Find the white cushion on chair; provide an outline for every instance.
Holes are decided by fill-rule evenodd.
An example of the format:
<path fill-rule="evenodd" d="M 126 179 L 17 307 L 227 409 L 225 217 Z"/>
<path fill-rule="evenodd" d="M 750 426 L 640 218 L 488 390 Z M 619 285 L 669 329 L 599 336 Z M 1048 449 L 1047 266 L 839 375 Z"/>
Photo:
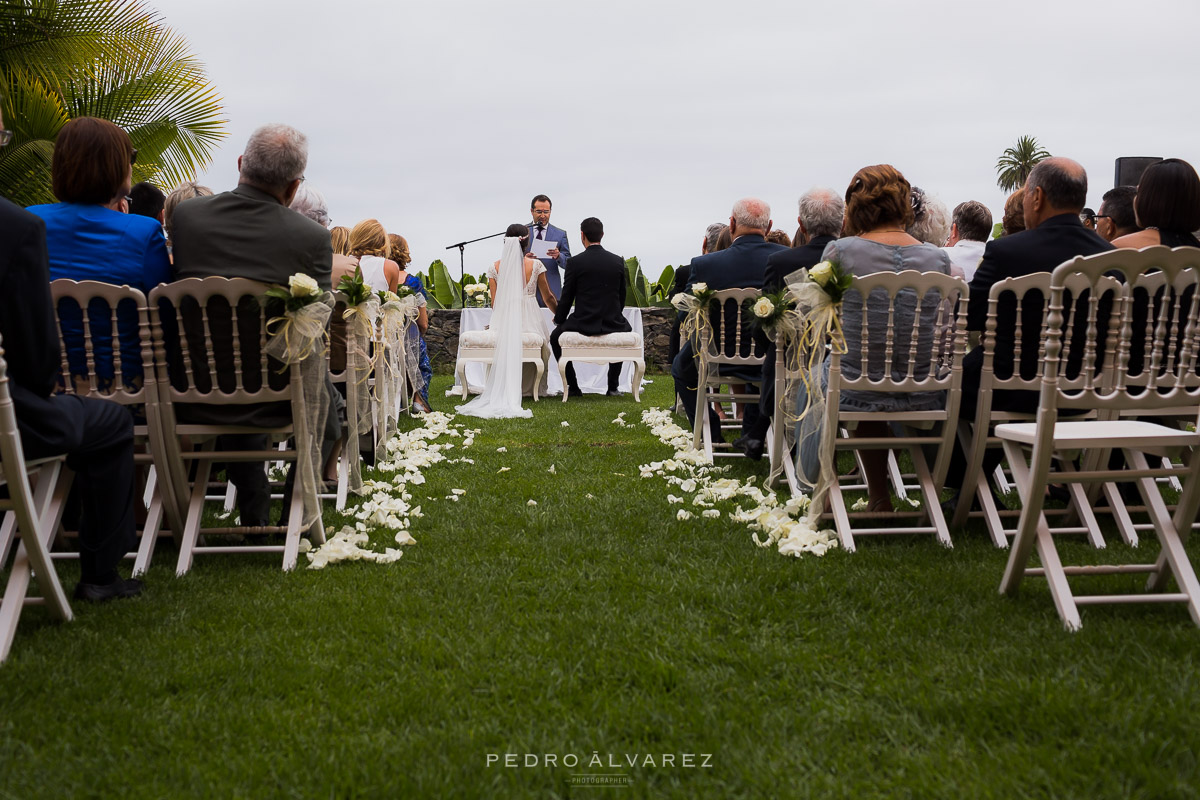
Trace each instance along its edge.
<path fill-rule="evenodd" d="M 559 346 L 566 348 L 602 348 L 625 347 L 642 347 L 642 336 L 636 332 L 620 332 L 593 336 L 589 336 L 576 332 L 563 332 L 559 339 Z"/>
<path fill-rule="evenodd" d="M 475 330 L 462 333 L 460 337 L 460 346 L 474 348 L 494 348 L 496 343 L 496 333 L 491 330 Z M 522 332 L 522 348 L 541 347 L 545 342 L 545 338 L 533 332 Z"/>

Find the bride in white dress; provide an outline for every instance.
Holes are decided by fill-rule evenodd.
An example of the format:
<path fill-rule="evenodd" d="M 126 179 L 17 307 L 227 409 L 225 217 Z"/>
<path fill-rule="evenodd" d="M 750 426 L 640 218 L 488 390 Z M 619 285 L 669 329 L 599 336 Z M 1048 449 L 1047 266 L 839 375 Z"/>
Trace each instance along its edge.
<path fill-rule="evenodd" d="M 469 403 L 455 407 L 458 413 L 485 418 L 530 417 L 533 411 L 522 408 L 522 351 L 524 338 L 537 339 L 541 344 L 543 361 L 548 360 L 548 327 L 536 300 L 536 293 L 540 293 L 552 312 L 556 309 L 556 300 L 549 289 L 544 265 L 530 254 L 523 254 L 523 246 L 528 237 L 528 227 L 514 223 L 506 232 L 502 257 L 488 273 L 493 303 L 493 313 L 489 328 L 496 336 L 492 363 L 482 393 Z"/>

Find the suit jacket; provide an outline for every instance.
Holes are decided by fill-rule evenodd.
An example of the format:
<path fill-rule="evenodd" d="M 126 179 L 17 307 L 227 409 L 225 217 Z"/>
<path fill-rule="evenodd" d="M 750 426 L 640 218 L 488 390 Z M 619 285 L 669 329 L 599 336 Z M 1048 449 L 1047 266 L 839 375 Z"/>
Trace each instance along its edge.
<path fill-rule="evenodd" d="M 71 412 L 72 404 L 54 402 L 51 396 L 55 390 L 61 365 L 59 331 L 55 320 L 49 286 L 49 268 L 43 220 L 0 197 L 0 229 L 5 233 L 0 239 L 0 331 L 13 403 L 24 451 L 28 457 L 42 457 L 66 452 L 70 442 L 77 442 L 79 437 L 70 432 L 82 422 Z"/>
<path fill-rule="evenodd" d="M 561 294 L 563 278 L 562 274 L 568 261 L 571 257 L 567 233 L 561 229 L 548 224 L 543 234 L 544 240 L 556 243 L 560 254 L 557 260 L 547 258 L 539 259 L 546 268 L 547 280 L 551 291 L 557 299 Z M 537 233 L 536 225 L 532 221 L 529 225 L 530 235 L 530 242 L 532 242 Z M 525 252 L 530 252 L 528 247 Z"/>
<path fill-rule="evenodd" d="M 564 282 L 554 321 L 560 329 L 592 336 L 618 332 L 627 332 L 633 329 L 622 313 L 625 304 L 627 281 L 624 258 L 608 252 L 600 244 L 592 244 L 582 253 L 571 258 L 566 265 Z"/>
<path fill-rule="evenodd" d="M 838 238 L 833 236 L 819 236 L 811 239 L 807 244 L 787 249 L 772 255 L 768 258 L 763 287 L 768 293 L 782 289 L 787 275 L 800 269 L 811 268 L 821 261 L 825 246 Z"/>
<path fill-rule="evenodd" d="M 302 272 L 314 278 L 322 289 L 331 290 L 332 249 L 329 232 L 319 224 L 284 206 L 269 194 L 249 185 L 240 185 L 234 190 L 209 197 L 195 198 L 179 205 L 172 219 L 174 269 L 176 278 L 221 276 L 243 278 L 284 285 L 292 274 Z"/>
<path fill-rule="evenodd" d="M 967 323 L 968 330 L 984 331 L 989 292 L 993 284 L 1006 278 L 1051 271 L 1064 262 L 1078 256 L 1086 256 L 1115 249 L 1095 232 L 1085 229 L 1076 214 L 1061 214 L 1045 220 L 1036 228 L 987 242 L 982 260 L 971 281 Z M 1037 366 L 1037 344 L 1045 317 L 1044 300 L 1035 294 L 1026 296 L 1022 304 L 1022 330 L 1023 352 L 1021 370 L 1023 375 L 1034 376 Z M 1011 375 L 1013 351 L 1015 344 L 1015 301 L 1010 295 L 1001 298 L 998 308 L 994 369 L 1001 378 Z M 1082 352 L 1073 347 L 1068 353 L 1067 374 L 1076 375 L 1082 363 Z M 1073 326 L 1077 336 L 1086 329 L 1086 304 L 1077 304 Z"/>
<path fill-rule="evenodd" d="M 695 284 L 704 283 L 712 290 L 735 288 L 763 288 L 768 258 L 789 249 L 782 245 L 766 241 L 762 235 L 741 235 L 727 249 L 693 258 L 686 289 L 689 293 Z M 743 314 L 742 355 L 749 354 L 752 339 L 757 342 L 759 352 L 765 351 L 767 344 L 765 337 L 758 331 L 751 332 L 750 323 L 752 315 Z M 717 342 L 724 339 L 726 351 L 730 351 L 734 340 L 734 331 L 721 332 L 726 328 L 724 315 L 712 315 L 712 324 Z M 680 351 L 691 354 L 691 348 L 686 344 Z"/>

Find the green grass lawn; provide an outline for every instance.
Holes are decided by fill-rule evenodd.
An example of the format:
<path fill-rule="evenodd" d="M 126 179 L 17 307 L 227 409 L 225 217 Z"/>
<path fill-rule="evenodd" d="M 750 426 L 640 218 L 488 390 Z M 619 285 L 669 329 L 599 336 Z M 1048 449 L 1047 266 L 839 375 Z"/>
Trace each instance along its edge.
<path fill-rule="evenodd" d="M 980 529 L 958 535 L 951 551 L 926 538 L 858 538 L 858 552 L 792 559 L 755 546 L 748 529 L 724 518 L 677 521 L 662 478 L 638 478 L 638 465 L 671 455 L 639 421 L 640 408 L 671 402 L 670 378 L 658 374 L 638 405 L 630 399 L 543 400 L 530 420 L 458 421 L 483 430 L 470 449 L 449 451 L 476 464 L 435 464 L 410 492 L 425 514 L 411 525 L 417 543 L 394 565 L 347 563 L 283 574 L 274 556 L 199 556 L 190 575 L 175 579 L 173 547 L 161 545 L 141 599 L 77 609 L 75 622 L 56 625 L 42 608 L 27 609 L 7 664 L 0 666 L 0 798 L 142 797 L 946 797 L 1167 798 L 1200 796 L 1197 666 L 1200 634 L 1179 605 L 1085 608 L 1081 633 L 1064 632 L 1044 583 L 1030 579 L 1015 600 L 996 593 L 1006 558 Z M 569 783 L 581 774 L 623 775 L 631 785 L 606 789 Z M 446 377 L 436 378 L 434 407 L 451 410 Z M 765 475 L 766 462 L 734 464 L 733 476 Z M 1087 546 L 1069 544 L 1065 559 L 1092 559 Z M 1152 560 L 1157 546 L 1148 541 L 1134 557 Z M 1106 578 L 1115 587 L 1136 586 L 1137 578 Z M 633 425 L 622 429 L 610 421 L 621 410 Z M 59 567 L 70 591 L 76 568 Z M 458 503 L 443 499 L 456 488 L 467 490 Z M 1126 550 L 1113 536 L 1106 557 Z M 392 538 L 380 533 L 372 542 L 380 551 Z"/>

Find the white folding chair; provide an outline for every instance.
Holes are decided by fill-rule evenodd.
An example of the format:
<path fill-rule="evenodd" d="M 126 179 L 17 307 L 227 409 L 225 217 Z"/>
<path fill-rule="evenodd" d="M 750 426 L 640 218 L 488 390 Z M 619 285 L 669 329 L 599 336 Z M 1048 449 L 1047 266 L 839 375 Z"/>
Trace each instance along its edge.
<path fill-rule="evenodd" d="M 310 436 L 320 436 L 319 431 L 309 431 L 301 406 L 300 369 L 289 369 L 266 356 L 266 314 L 259 304 L 268 285 L 249 280 L 212 277 L 187 279 L 156 287 L 150 294 L 150 319 L 162 414 L 168 460 L 174 482 L 186 492 L 186 520 L 176 572 L 181 575 L 190 570 L 195 554 L 283 553 L 283 570 L 294 569 L 297 559 L 304 515 L 302 481 L 296 479 L 286 526 L 234 526 L 201 528 L 202 515 L 213 462 L 298 461 L 297 469 L 309 469 Z M 217 423 L 178 423 L 177 406 L 244 406 L 274 402 L 290 409 L 290 421 L 273 427 Z M 222 434 L 265 434 L 278 439 L 294 439 L 295 446 L 282 451 L 271 448 L 260 450 L 215 451 L 215 437 Z M 246 534 L 281 534 L 286 536 L 284 545 L 200 546 L 199 535 Z M 325 542 L 320 516 L 309 530 L 314 545 Z M 202 448 L 184 453 L 179 442 L 184 435 Z M 163 330 L 168 315 L 179 333 L 169 341 Z M 187 473 L 194 463 L 194 479 Z"/>
<path fill-rule="evenodd" d="M 20 614 L 24 605 L 42 600 L 60 620 L 69 621 L 73 618 L 70 606 L 54 568 L 49 551 L 50 542 L 59 524 L 66 489 L 70 484 L 70 474 L 65 465 L 65 456 L 27 462 L 24 457 L 11 396 L 3 347 L 0 342 L 0 475 L 8 494 L 0 498 L 0 509 L 11 516 L 21 537 L 0 604 L 0 663 L 6 659 L 12 644 Z M 43 595 L 42 599 L 27 597 L 31 578 L 35 575 Z M 31 488 L 30 475 L 35 479 Z"/>
<path fill-rule="evenodd" d="M 737 457 L 744 455 L 732 449 L 732 444 L 714 445 L 709 421 L 711 403 L 757 404 L 760 395 L 733 391 L 732 384 L 759 382 L 720 374 L 722 368 L 740 368 L 761 371 L 766 351 L 765 337 L 752 331 L 746 313 L 746 303 L 759 297 L 761 290 L 753 288 L 731 288 L 714 292 L 709 311 L 714 334 L 708 348 L 693 342 L 698 362 L 698 378 L 693 437 L 693 449 L 703 449 L 710 461 L 716 456 Z M 740 428 L 740 422 L 731 415 L 722 423 L 722 429 Z M 723 392 L 721 386 L 731 384 L 730 390 Z"/>
<path fill-rule="evenodd" d="M 981 340 L 983 358 L 974 421 L 958 421 L 959 441 L 966 454 L 966 465 L 960 498 L 949 526 L 954 530 L 961 529 L 970 517 L 983 517 L 994 545 L 1005 549 L 1016 530 L 1006 528 L 1003 521 L 1018 516 L 1019 511 L 998 507 L 983 467 L 987 449 L 1001 447 L 993 432 L 995 424 L 1034 420 L 1034 415 L 1022 412 L 994 409 L 995 391 L 1040 391 L 1043 357 L 1041 329 L 1030 329 L 1032 318 L 1049 295 L 1050 273 L 1044 272 L 999 281 L 990 288 L 985 328 Z M 1066 517 L 1065 524 L 1078 514 L 1081 524 L 1076 526 L 1064 524 L 1052 529 L 1057 534 L 1085 534 L 1093 546 L 1103 548 L 1105 543 L 1084 487 L 1079 484 L 1069 484 L 1070 504 L 1067 508 L 1047 510 L 1047 514 Z M 1001 323 L 1011 335 L 1011 375 L 997 376 L 995 369 L 996 349 Z M 1037 364 L 1032 375 L 1022 375 L 1022 367 L 1028 365 L 1029 348 L 1033 348 Z M 1101 281 L 1103 291 L 1111 291 L 1117 283 L 1111 278 Z M 1001 304 L 1012 303 L 1001 320 Z M 973 496 L 982 510 L 971 512 Z M 1067 461 L 1061 468 L 1071 468 Z"/>
<path fill-rule="evenodd" d="M 1073 631 L 1081 626 L 1078 606 L 1092 604 L 1164 602 L 1185 602 L 1194 622 L 1200 626 L 1200 586 L 1183 544 L 1200 508 L 1200 458 L 1194 457 L 1200 434 L 1145 420 L 1120 418 L 1124 415 L 1166 409 L 1191 408 L 1194 419 L 1200 412 L 1200 383 L 1196 382 L 1200 344 L 1200 249 L 1153 247 L 1139 251 L 1119 250 L 1065 262 L 1052 272 L 1045 338 L 1045 364 L 1037 423 L 1010 423 L 997 426 L 1024 505 L 999 591 L 1013 595 L 1026 575 L 1045 577 L 1064 627 Z M 1124 469 L 1108 469 L 1105 460 L 1087 459 L 1095 468 L 1056 473 L 1055 480 L 1088 483 L 1135 480 L 1162 548 L 1154 564 L 1063 566 L 1042 510 L 1046 485 L 1056 453 L 1090 450 L 1100 453 L 1119 448 L 1126 459 Z M 1128 379 L 1131 342 L 1145 334 L 1134 327 L 1133 294 L 1144 280 L 1166 283 L 1169 302 L 1162 303 L 1144 359 L 1146 380 L 1131 394 Z M 1073 576 L 1148 573 L 1147 593 L 1076 595 L 1069 581 Z M 1083 286 L 1092 286 L 1085 332 L 1064 323 L 1064 294 L 1069 291 L 1077 298 Z M 1086 336 L 1085 366 L 1074 379 L 1062 375 L 1063 338 Z M 1170 475 L 1179 477 L 1184 489 L 1174 513 L 1168 511 L 1155 479 Z M 1160 458 L 1187 449 L 1194 451 L 1185 469 L 1149 468 L 1147 454 Z M 1105 307 L 1102 283 L 1106 274 L 1120 274 L 1125 280 L 1112 295 L 1111 313 Z M 1098 420 L 1061 420 L 1060 409 L 1096 410 Z M 1027 566 L 1035 546 L 1042 565 L 1036 569 Z M 1177 592 L 1165 592 L 1169 578 L 1177 582 Z"/>
<path fill-rule="evenodd" d="M 165 455 L 150 335 L 147 302 L 143 293 L 126 285 L 119 286 L 93 281 L 59 279 L 51 282 L 50 287 L 63 344 L 62 359 L 63 391 L 108 400 L 126 406 L 142 406 L 146 421 L 133 426 L 136 446 L 135 463 L 145 475 L 148 503 L 132 574 L 136 577 L 148 569 L 164 520 L 179 542 L 183 534 L 183 515 L 164 459 Z M 133 313 L 137 316 L 140 376 L 123 361 L 117 321 L 118 314 L 127 315 Z M 108 350 L 106 357 L 112 361 L 112 379 L 99 377 L 97 350 Z M 68 306 L 79 310 L 82 321 L 81 331 L 65 324 L 61 314 Z M 82 362 L 72 363 L 68 350 L 81 347 Z M 107 328 L 109 333 L 97 340 L 97 334 Z"/>
<path fill-rule="evenodd" d="M 859 332 L 846 331 L 848 340 L 858 340 L 861 350 L 843 355 L 834 347 L 831 357 L 822 438 L 821 465 L 830 465 L 829 500 L 832 510 L 822 515 L 835 521 L 842 547 L 853 552 L 855 535 L 932 534 L 943 546 L 952 547 L 949 531 L 941 509 L 939 495 L 949 465 L 959 404 L 963 352 L 965 348 L 965 300 L 968 286 L 960 279 L 933 272 L 902 271 L 878 273 L 856 278 L 845 302 L 887 303 L 887 326 L 871 328 L 868 321 L 875 315 L 864 309 Z M 841 480 L 836 473 L 837 453 L 844 450 L 905 450 L 910 454 L 924 504 L 916 511 L 853 512 L 848 509 Z M 899 411 L 845 411 L 840 408 L 840 393 L 843 389 L 898 394 L 945 392 L 945 404 L 939 409 Z M 862 422 L 878 422 L 903 426 L 904 436 L 839 438 L 838 429 Z M 905 519 L 925 525 L 853 526 L 852 519 L 876 520 Z M 897 325 L 897 315 L 912 313 L 912 326 Z M 935 450 L 932 469 L 926 458 L 925 447 Z"/>

